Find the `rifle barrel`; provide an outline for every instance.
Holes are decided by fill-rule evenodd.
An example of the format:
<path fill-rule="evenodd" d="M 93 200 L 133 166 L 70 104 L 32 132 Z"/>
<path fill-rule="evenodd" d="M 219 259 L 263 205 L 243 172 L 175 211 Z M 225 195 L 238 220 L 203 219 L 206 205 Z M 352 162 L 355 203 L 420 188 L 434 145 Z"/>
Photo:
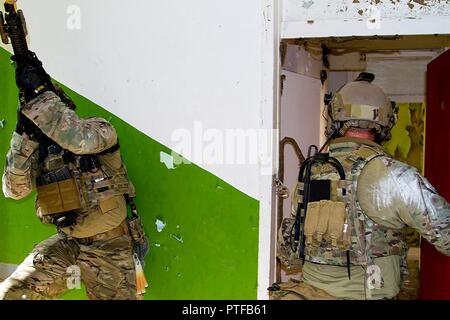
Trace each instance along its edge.
<path fill-rule="evenodd" d="M 6 3 L 4 4 L 5 10 L 5 15 L 4 19 L 6 23 L 5 28 L 6 33 L 10 39 L 13 49 L 15 55 L 26 55 L 28 52 L 28 46 L 26 40 L 25 28 L 24 27 L 23 22 L 14 4 Z"/>

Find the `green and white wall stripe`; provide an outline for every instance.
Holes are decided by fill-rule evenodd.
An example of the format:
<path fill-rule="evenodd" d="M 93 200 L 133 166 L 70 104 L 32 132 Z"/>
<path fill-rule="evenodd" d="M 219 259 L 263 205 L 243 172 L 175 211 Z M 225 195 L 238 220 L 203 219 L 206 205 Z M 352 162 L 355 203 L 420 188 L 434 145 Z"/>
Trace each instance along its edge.
<path fill-rule="evenodd" d="M 151 249 L 145 269 L 150 285 L 146 299 L 245 299 L 266 298 L 265 290 L 269 282 L 271 223 L 271 184 L 272 150 L 270 145 L 263 174 L 261 161 L 239 164 L 205 163 L 188 153 L 182 155 L 192 162 L 169 168 L 160 155 L 171 154 L 179 142 L 173 139 L 174 130 L 183 129 L 192 130 L 196 123 L 223 132 L 229 129 L 270 131 L 273 126 L 273 74 L 276 51 L 272 1 L 207 0 L 185 1 L 174 0 L 156 1 L 141 0 L 131 2 L 129 6 L 118 0 L 78 0 L 42 1 L 20 0 L 19 4 L 24 10 L 30 32 L 29 45 L 36 52 L 53 78 L 63 84 L 79 107 L 80 116 L 101 116 L 110 120 L 119 133 L 124 158 L 137 189 L 137 203 L 151 241 Z M 0 263 L 19 264 L 35 243 L 55 233 L 53 227 L 41 225 L 33 213 L 33 197 L 17 202 L 0 197 Z M 0 134 L 0 158 L 4 158 L 15 123 L 17 96 L 14 80 L 14 70 L 7 51 L 0 49 L 0 120 L 6 119 Z M 83 294 L 76 289 L 65 298 L 83 298 Z M 165 227 L 157 231 L 156 220 L 164 221 Z"/>

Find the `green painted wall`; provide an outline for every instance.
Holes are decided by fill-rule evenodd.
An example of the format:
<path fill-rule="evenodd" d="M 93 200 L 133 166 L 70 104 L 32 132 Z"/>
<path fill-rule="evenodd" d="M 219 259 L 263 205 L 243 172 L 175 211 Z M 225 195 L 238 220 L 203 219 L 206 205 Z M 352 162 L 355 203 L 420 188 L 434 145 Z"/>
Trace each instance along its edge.
<path fill-rule="evenodd" d="M 172 153 L 169 149 L 150 138 L 87 99 L 68 89 L 68 93 L 78 106 L 78 114 L 83 117 L 100 116 L 110 120 L 119 133 L 123 156 L 137 191 L 137 204 L 151 242 L 150 253 L 147 258 L 145 271 L 150 285 L 145 299 L 256 299 L 257 279 L 259 207 L 258 201 L 244 194 L 215 176 L 195 165 L 182 165 L 170 171 L 160 161 L 160 152 Z M 0 262 L 19 264 L 35 244 L 55 233 L 53 226 L 43 226 L 34 215 L 34 195 L 17 202 L 5 198 L 0 194 Z M 4 159 L 9 146 L 9 140 L 15 125 L 17 94 L 14 79 L 14 69 L 9 60 L 9 53 L 0 48 L 0 120 L 5 119 L 5 127 L 0 130 L 0 159 Z M 65 294 L 64 299 L 82 299 L 86 296 L 81 289 Z M 161 233 L 157 232 L 155 222 L 158 217 L 168 225 Z"/>

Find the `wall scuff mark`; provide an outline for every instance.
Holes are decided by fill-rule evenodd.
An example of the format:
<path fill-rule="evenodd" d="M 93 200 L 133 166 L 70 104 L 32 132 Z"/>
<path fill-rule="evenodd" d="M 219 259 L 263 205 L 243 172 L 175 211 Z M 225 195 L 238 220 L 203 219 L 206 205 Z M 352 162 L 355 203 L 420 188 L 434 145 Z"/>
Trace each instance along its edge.
<path fill-rule="evenodd" d="M 312 1 L 303 1 L 303 8 L 306 8 L 307 9 L 311 7 L 314 3 L 314 1 L 310 0 Z"/>

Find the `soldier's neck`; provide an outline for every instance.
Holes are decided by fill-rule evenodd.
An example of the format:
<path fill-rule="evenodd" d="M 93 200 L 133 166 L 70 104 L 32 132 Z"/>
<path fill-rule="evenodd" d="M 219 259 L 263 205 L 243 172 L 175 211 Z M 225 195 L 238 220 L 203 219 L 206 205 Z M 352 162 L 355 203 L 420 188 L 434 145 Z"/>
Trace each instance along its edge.
<path fill-rule="evenodd" d="M 346 137 L 353 138 L 357 138 L 362 139 L 369 140 L 373 142 L 375 141 L 375 134 L 371 131 L 366 129 L 354 128 L 350 128 L 346 131 L 345 136 Z"/>

